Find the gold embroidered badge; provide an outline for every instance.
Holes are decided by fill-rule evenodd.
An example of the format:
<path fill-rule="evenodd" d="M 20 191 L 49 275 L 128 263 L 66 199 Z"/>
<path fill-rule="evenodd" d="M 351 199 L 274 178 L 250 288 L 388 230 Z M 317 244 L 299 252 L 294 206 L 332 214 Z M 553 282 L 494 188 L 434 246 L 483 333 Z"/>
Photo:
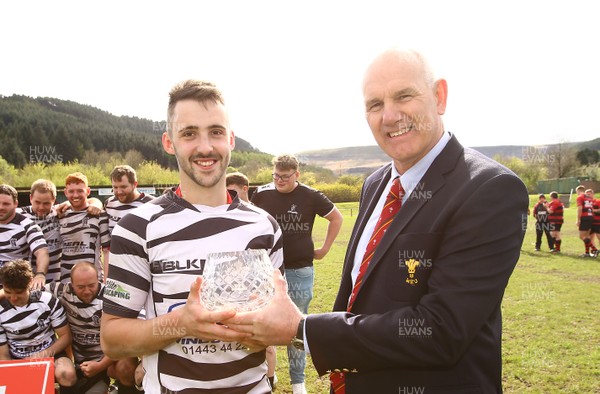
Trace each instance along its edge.
<path fill-rule="evenodd" d="M 414 286 L 418 283 L 418 279 L 416 277 L 415 279 L 416 268 L 420 263 L 419 261 L 414 259 L 410 259 L 405 261 L 405 265 L 407 266 L 408 272 L 408 276 L 406 280 L 406 284 L 407 283 Z"/>

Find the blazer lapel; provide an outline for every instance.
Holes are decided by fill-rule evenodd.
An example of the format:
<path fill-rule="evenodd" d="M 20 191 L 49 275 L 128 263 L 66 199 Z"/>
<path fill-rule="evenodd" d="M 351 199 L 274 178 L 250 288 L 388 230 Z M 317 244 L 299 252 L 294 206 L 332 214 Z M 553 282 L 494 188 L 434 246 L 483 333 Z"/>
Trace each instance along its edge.
<path fill-rule="evenodd" d="M 363 286 L 387 250 L 391 245 L 393 240 L 400 234 L 415 216 L 445 183 L 445 174 L 451 171 L 455 168 L 457 159 L 464 149 L 453 135 L 450 140 L 442 151 L 436 158 L 422 178 L 419 184 L 419 192 L 426 191 L 429 198 L 420 198 L 413 193 L 413 197 L 409 196 L 406 202 L 405 202 L 382 238 L 381 242 L 376 249 L 363 279 Z M 377 195 L 380 195 L 382 186 L 379 186 Z"/>

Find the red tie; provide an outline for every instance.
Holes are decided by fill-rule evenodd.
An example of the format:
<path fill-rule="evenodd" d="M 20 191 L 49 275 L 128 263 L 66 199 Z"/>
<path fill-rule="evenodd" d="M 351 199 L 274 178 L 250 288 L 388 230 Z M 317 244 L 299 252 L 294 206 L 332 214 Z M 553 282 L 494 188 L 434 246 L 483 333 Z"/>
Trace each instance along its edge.
<path fill-rule="evenodd" d="M 348 304 L 347 311 L 351 311 L 357 295 L 361 287 L 363 279 L 376 248 L 379 244 L 382 238 L 394 217 L 401 207 L 402 203 L 402 198 L 404 191 L 399 181 L 399 176 L 393 180 L 390 191 L 387 196 L 385 203 L 370 239 L 365 252 L 364 256 L 360 265 L 358 274 Z M 344 373 L 332 373 L 330 376 L 331 383 L 335 394 L 345 394 L 345 380 Z"/>

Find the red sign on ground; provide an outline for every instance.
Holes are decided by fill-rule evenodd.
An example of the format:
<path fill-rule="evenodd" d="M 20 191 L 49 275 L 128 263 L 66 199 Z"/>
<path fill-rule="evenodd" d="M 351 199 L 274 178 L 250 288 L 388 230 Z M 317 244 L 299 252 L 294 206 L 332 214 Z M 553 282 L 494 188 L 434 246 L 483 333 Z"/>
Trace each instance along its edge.
<path fill-rule="evenodd" d="M 54 358 L 42 358 L 40 359 L 12 360 L 0 361 L 0 394 L 54 394 Z"/>

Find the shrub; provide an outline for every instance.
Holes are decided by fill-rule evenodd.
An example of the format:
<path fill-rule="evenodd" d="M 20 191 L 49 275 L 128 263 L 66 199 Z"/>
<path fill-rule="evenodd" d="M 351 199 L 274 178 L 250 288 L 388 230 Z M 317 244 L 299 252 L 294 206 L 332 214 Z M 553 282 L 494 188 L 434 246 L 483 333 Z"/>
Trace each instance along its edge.
<path fill-rule="evenodd" d="M 331 201 L 335 203 L 346 202 L 354 202 L 359 200 L 361 188 L 361 185 L 353 185 L 341 184 L 337 183 L 335 184 L 320 184 L 312 186 L 316 189 L 319 190 L 325 194 Z"/>

